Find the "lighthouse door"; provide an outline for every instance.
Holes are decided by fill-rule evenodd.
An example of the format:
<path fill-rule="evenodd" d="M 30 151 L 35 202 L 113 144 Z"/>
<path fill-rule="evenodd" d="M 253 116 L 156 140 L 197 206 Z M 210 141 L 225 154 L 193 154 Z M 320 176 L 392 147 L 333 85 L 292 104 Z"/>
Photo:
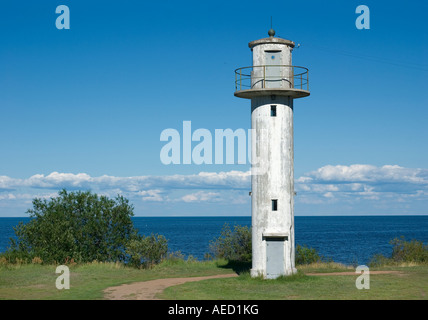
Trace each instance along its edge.
<path fill-rule="evenodd" d="M 281 51 L 265 51 L 265 88 L 280 88 L 282 80 L 281 77 Z"/>
<path fill-rule="evenodd" d="M 284 238 L 268 237 L 270 238 L 266 238 L 266 278 L 270 279 L 274 279 L 281 275 L 284 275 L 285 270 L 284 251 Z"/>

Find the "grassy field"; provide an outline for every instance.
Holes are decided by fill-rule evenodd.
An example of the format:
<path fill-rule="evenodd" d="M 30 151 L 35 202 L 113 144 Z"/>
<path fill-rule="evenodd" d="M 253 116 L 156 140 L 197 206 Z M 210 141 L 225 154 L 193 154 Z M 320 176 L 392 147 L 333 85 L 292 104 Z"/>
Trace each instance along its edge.
<path fill-rule="evenodd" d="M 55 273 L 56 266 L 50 265 L 27 264 L 17 265 L 0 266 L 0 299 L 47 299 L 51 300 L 62 299 L 103 299 L 103 290 L 108 287 L 128 283 L 164 278 L 183 277 L 200 276 L 231 273 L 231 269 L 220 268 L 213 262 L 189 262 L 179 261 L 175 263 L 168 261 L 148 270 L 141 270 L 117 264 L 109 263 L 93 263 L 77 266 L 70 266 L 70 290 L 58 290 L 55 285 L 56 280 L 59 275 Z"/>
<path fill-rule="evenodd" d="M 276 300 L 302 299 L 306 300 L 321 299 L 341 299 L 350 300 L 373 299 L 383 300 L 398 299 L 428 299 L 428 266 L 415 266 L 411 267 L 396 267 L 387 269 L 400 271 L 400 274 L 370 274 L 370 290 L 358 290 L 355 285 L 358 274 L 350 275 L 308 276 L 304 272 L 332 271 L 324 267 L 320 269 L 302 270 L 296 275 L 273 280 L 252 279 L 247 272 L 238 278 L 214 279 L 201 282 L 187 283 L 179 286 L 167 288 L 159 297 L 163 299 L 207 299 L 220 300 L 224 299 L 261 300 L 265 299 Z"/>
<path fill-rule="evenodd" d="M 398 270 L 401 274 L 388 274 L 370 275 L 370 290 L 358 290 L 355 286 L 355 281 L 358 275 L 351 275 L 309 276 L 304 273 L 321 272 L 355 271 L 352 269 L 346 269 L 333 265 L 323 264 L 300 268 L 298 274 L 294 276 L 272 280 L 252 279 L 247 272 L 243 272 L 240 276 L 235 278 L 213 279 L 188 283 L 168 288 L 158 297 L 164 299 L 236 299 L 240 300 L 263 299 L 418 299 L 428 299 L 428 266 L 385 267 L 381 270 Z M 70 290 L 58 290 L 55 286 L 56 279 L 59 275 L 55 273 L 56 266 L 30 264 L 0 266 L 0 299 L 103 299 L 103 290 L 108 287 L 122 284 L 161 278 L 200 276 L 233 273 L 237 266 L 230 266 L 223 262 L 214 261 L 206 262 L 167 261 L 149 270 L 140 270 L 117 264 L 94 263 L 70 267 L 71 276 L 70 280 L 71 286 Z"/>

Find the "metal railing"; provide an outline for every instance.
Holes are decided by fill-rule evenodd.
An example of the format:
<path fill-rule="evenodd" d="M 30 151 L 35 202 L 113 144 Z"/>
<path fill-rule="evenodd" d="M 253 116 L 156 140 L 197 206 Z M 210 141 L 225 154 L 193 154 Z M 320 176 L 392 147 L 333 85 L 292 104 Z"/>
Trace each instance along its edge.
<path fill-rule="evenodd" d="M 281 89 L 300 89 L 309 91 L 308 69 L 300 66 L 278 65 L 264 65 L 260 66 L 252 66 L 235 69 L 235 90 L 258 89 L 272 88 Z"/>

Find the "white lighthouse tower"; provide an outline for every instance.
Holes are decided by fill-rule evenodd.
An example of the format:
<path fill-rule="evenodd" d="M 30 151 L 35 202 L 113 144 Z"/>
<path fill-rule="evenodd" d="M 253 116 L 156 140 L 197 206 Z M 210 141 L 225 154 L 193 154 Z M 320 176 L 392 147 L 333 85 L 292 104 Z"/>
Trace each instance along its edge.
<path fill-rule="evenodd" d="M 292 51 L 295 45 L 292 41 L 276 37 L 274 29 L 270 29 L 268 33 L 269 37 L 250 42 L 249 46 L 253 53 L 253 65 L 235 70 L 236 81 L 235 96 L 242 98 L 251 99 L 252 150 L 251 152 L 252 164 L 252 264 L 251 275 L 272 279 L 282 275 L 290 275 L 296 272 L 295 265 L 294 232 L 294 158 L 293 135 L 293 99 L 309 96 L 308 77 L 308 68 L 292 66 Z"/>

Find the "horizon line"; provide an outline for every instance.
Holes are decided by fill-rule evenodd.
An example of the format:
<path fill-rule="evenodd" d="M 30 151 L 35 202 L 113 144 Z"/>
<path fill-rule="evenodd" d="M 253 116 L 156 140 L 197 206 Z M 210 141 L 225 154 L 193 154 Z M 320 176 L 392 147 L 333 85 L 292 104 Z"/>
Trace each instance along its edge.
<path fill-rule="evenodd" d="M 368 214 L 355 214 L 345 215 L 341 214 L 321 215 L 296 215 L 293 217 L 372 217 L 395 216 L 402 216 L 406 217 L 413 216 L 428 216 L 428 213 L 422 213 L 420 214 L 372 214 L 374 215 Z M 135 215 L 130 218 L 211 218 L 219 218 L 238 217 L 236 218 L 243 217 L 247 217 L 251 218 L 251 215 L 208 215 L 204 216 L 190 215 L 181 215 L 173 216 L 175 215 L 165 216 L 151 216 Z M 30 216 L 0 216 L 0 218 L 30 218 Z"/>

